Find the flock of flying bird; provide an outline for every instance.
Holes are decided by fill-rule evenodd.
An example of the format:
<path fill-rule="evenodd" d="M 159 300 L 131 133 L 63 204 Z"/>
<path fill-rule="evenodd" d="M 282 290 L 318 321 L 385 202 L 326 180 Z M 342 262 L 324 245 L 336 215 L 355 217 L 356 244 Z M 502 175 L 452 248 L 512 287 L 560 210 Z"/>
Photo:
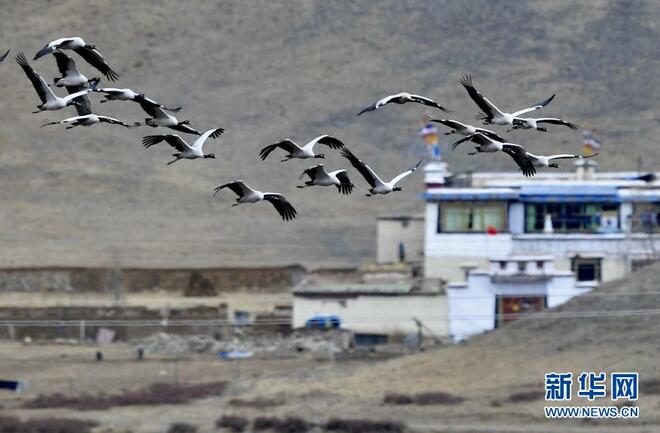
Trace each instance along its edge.
<path fill-rule="evenodd" d="M 61 76 L 53 79 L 54 87 L 65 87 L 68 93 L 65 97 L 58 97 L 47 82 L 31 67 L 23 53 L 17 55 L 16 60 L 30 80 L 41 101 L 34 113 L 61 109 L 73 105 L 79 114 L 56 122 L 47 122 L 43 126 L 63 124 L 69 129 L 79 126 L 91 126 L 98 123 L 108 123 L 131 128 L 141 126 L 166 127 L 179 132 L 197 135 L 197 139 L 191 144 L 176 134 L 149 135 L 142 138 L 143 147 L 148 148 L 164 141 L 177 151 L 168 165 L 183 159 L 213 159 L 216 155 L 203 152 L 203 146 L 209 138 L 217 139 L 224 131 L 223 127 L 214 128 L 201 133 L 190 126 L 190 120 L 179 121 L 172 113 L 180 111 L 181 107 L 166 107 L 140 93 L 127 88 L 99 87 L 100 77 L 88 78 L 80 73 L 73 58 L 66 54 L 65 50 L 72 50 L 112 82 L 120 77 L 109 65 L 94 45 L 88 44 L 80 37 L 68 37 L 52 41 L 36 53 L 34 60 L 52 53 Z M 316 145 L 323 145 L 340 152 L 362 176 L 369 185 L 367 197 L 402 190 L 398 183 L 418 169 L 422 160 L 389 181 L 383 181 L 376 172 L 351 152 L 341 140 L 329 135 L 320 135 L 301 147 L 289 138 L 267 146 L 260 151 L 262 161 L 278 148 L 286 153 L 281 162 L 293 159 L 325 159 L 325 154 L 313 152 Z M 452 149 L 469 140 L 477 145 L 473 154 L 502 151 L 512 158 L 525 176 L 534 176 L 537 167 L 559 167 L 555 160 L 585 158 L 581 155 L 565 154 L 544 156 L 531 154 L 520 145 L 508 142 L 493 131 L 452 120 L 427 117 L 429 121 L 442 124 L 452 129 L 446 135 L 457 134 L 465 136 L 451 145 Z M 576 125 L 558 118 L 534 118 L 521 116 L 546 106 L 554 99 L 554 95 L 539 103 L 512 113 L 503 112 L 475 89 L 470 77 L 466 75 L 459 81 L 482 112 L 476 116 L 486 125 L 492 124 L 511 127 L 507 132 L 517 129 L 534 129 L 538 131 L 547 131 L 545 124 L 565 126 L 574 130 L 580 129 Z M 265 200 L 271 203 L 284 220 L 293 220 L 297 212 L 282 194 L 255 190 L 242 180 L 235 180 L 216 187 L 213 196 L 227 187 L 237 195 L 235 206 L 245 203 L 253 203 Z M 112 101 L 134 101 L 150 116 L 143 122 L 126 123 L 114 118 L 93 113 L 89 96 L 92 92 L 102 94 L 104 98 L 100 103 Z M 327 172 L 321 163 L 303 171 L 299 178 L 309 177 L 299 188 L 314 186 L 335 186 L 340 194 L 350 194 L 354 187 L 345 169 Z M 384 98 L 360 111 L 358 115 L 377 110 L 388 104 L 417 103 L 447 112 L 451 111 L 425 96 L 402 92 Z M 9 54 L 8 49 L 0 58 L 1 63 Z"/>

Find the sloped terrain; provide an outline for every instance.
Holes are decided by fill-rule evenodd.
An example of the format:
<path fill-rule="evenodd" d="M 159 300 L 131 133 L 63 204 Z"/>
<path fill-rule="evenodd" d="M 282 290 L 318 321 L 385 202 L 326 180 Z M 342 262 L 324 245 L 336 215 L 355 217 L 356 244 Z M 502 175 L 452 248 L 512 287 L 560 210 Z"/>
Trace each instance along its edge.
<path fill-rule="evenodd" d="M 313 266 L 348 264 L 374 255 L 376 215 L 420 210 L 421 174 L 406 179 L 403 193 L 367 199 L 363 195 L 364 183 L 352 169 L 351 173 L 360 190 L 344 198 L 331 189 L 296 190 L 297 175 L 313 162 L 295 161 L 280 164 L 275 155 L 262 163 L 257 152 L 263 146 L 287 136 L 303 143 L 322 132 L 336 135 L 386 178 L 413 164 L 424 151 L 416 135 L 425 107 L 395 106 L 354 118 L 360 109 L 387 94 L 402 90 L 427 94 L 455 111 L 452 117 L 471 121 L 477 109 L 457 82 L 462 74 L 471 73 L 476 86 L 499 106 L 514 109 L 557 93 L 557 99 L 544 112 L 593 128 L 605 144 L 598 161 L 602 169 L 635 168 L 639 154 L 646 169 L 654 168 L 660 157 L 657 147 L 658 120 L 657 107 L 660 8 L 652 1 L 608 0 L 577 3 L 533 1 L 515 3 L 483 0 L 464 2 L 387 1 L 383 2 L 239 1 L 121 1 L 113 2 L 70 0 L 44 3 L 30 0 L 18 2 L 2 1 L 1 45 L 25 51 L 29 58 L 47 42 L 60 36 L 79 35 L 96 44 L 121 77 L 113 86 L 134 88 L 168 105 L 183 105 L 179 118 L 190 119 L 198 129 L 224 126 L 228 132 L 207 146 L 219 159 L 182 162 L 167 167 L 170 148 L 141 149 L 140 138 L 158 131 L 150 128 L 131 129 L 102 125 L 68 131 L 57 127 L 39 128 L 44 121 L 72 116 L 73 109 L 32 115 L 37 98 L 28 80 L 10 57 L 0 65 L 3 101 L 0 107 L 0 183 L 0 265 L 70 265 L 201 266 L 300 263 Z M 213 186 L 241 177 L 258 188 L 283 192 L 300 211 L 295 223 L 282 223 L 268 204 L 231 208 L 232 193 L 211 197 Z M 534 152 L 579 151 L 580 134 L 558 128 L 550 133 L 520 132 L 509 136 Z M 508 157 L 487 158 L 445 153 L 453 171 L 512 168 Z M 146 117 L 136 104 L 115 102 L 96 106 L 97 112 L 133 122 Z M 54 60 L 45 57 L 30 63 L 48 79 L 56 75 Z M 328 151 L 327 168 L 347 166 L 337 152 Z M 78 66 L 90 77 L 96 72 L 79 59 Z"/>

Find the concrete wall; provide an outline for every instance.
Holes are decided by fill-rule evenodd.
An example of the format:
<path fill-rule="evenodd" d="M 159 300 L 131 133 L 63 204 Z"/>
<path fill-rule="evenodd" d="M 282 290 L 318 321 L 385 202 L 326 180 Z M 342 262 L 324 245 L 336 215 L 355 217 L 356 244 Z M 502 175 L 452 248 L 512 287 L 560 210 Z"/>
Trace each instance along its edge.
<path fill-rule="evenodd" d="M 412 217 L 384 218 L 379 218 L 377 225 L 377 263 L 394 263 L 399 262 L 399 244 L 403 243 L 405 250 L 406 257 L 405 262 L 418 262 L 422 260 L 424 247 L 424 219 L 421 217 Z"/>
<path fill-rule="evenodd" d="M 110 293 L 115 290 L 135 291 L 160 290 L 191 294 L 203 294 L 207 292 L 221 293 L 227 291 L 247 290 L 264 291 L 276 291 L 287 290 L 301 280 L 306 273 L 305 269 L 299 266 L 266 268 L 217 268 L 195 269 L 120 269 L 98 268 L 24 268 L 0 270 L 0 291 L 27 291 L 32 292 L 55 291 L 88 292 Z"/>
<path fill-rule="evenodd" d="M 444 295 L 432 294 L 434 295 L 371 296 L 339 297 L 317 297 L 295 296 L 294 301 L 293 324 L 295 328 L 304 327 L 307 320 L 315 315 L 336 315 L 342 318 L 342 328 L 360 333 L 393 334 L 405 334 L 417 332 L 417 326 L 412 318 L 417 318 L 433 330 L 437 336 L 448 336 L 447 307 L 447 301 Z"/>

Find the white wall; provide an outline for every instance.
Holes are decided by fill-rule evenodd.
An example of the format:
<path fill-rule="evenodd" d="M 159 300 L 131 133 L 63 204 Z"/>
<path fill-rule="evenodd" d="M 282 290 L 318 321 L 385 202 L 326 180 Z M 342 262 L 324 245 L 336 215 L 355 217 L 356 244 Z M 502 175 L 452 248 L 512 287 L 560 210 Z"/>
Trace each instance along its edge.
<path fill-rule="evenodd" d="M 425 223 L 423 219 L 414 217 L 405 220 L 395 219 L 379 219 L 377 225 L 377 259 L 378 263 L 395 263 L 399 262 L 399 243 L 403 243 L 405 248 L 406 257 L 405 262 L 417 262 L 422 260 L 424 246 L 423 244 Z"/>
<path fill-rule="evenodd" d="M 304 327 L 307 320 L 315 315 L 338 315 L 342 320 L 342 328 L 361 333 L 396 334 L 417 332 L 417 327 L 412 318 L 418 318 L 438 336 L 446 336 L 448 332 L 447 307 L 447 298 L 443 295 L 362 296 L 341 299 L 332 297 L 323 298 L 299 296 L 294 295 L 293 318 L 293 324 L 294 328 Z"/>
<path fill-rule="evenodd" d="M 490 330 L 495 328 L 495 298 L 488 275 L 470 275 L 467 285 L 452 286 L 447 289 L 449 324 L 449 333 L 455 341 Z"/>

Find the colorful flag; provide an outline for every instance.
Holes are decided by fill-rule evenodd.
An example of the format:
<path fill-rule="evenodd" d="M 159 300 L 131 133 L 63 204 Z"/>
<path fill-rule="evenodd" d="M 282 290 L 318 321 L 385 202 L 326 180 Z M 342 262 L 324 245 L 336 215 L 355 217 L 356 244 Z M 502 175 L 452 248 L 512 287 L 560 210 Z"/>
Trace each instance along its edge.
<path fill-rule="evenodd" d="M 423 140 L 432 156 L 436 160 L 441 160 L 441 155 L 439 141 L 438 130 L 436 126 L 430 123 L 428 123 L 423 125 L 423 126 L 419 132 L 419 135 Z"/>
<path fill-rule="evenodd" d="M 601 142 L 595 138 L 590 130 L 585 129 L 582 133 L 583 139 L 583 153 L 586 155 L 592 155 L 598 151 L 601 147 Z"/>

